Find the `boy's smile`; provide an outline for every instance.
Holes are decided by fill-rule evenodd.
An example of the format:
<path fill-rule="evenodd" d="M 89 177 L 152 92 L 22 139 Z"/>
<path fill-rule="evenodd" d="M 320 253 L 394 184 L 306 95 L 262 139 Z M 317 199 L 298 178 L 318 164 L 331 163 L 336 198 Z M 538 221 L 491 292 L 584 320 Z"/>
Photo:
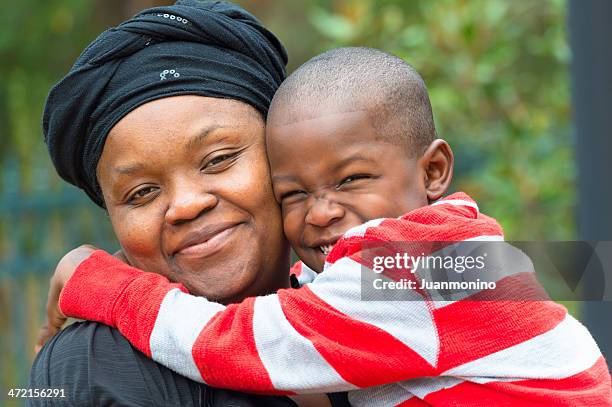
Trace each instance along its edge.
<path fill-rule="evenodd" d="M 314 270 L 321 271 L 327 254 L 335 242 L 349 229 L 372 219 L 383 217 L 396 217 L 428 203 L 426 188 L 426 172 L 420 164 L 419 157 L 412 156 L 403 148 L 390 142 L 376 132 L 370 121 L 370 112 L 364 110 L 344 112 L 336 110 L 319 109 L 319 113 L 308 112 L 306 119 L 284 123 L 275 119 L 279 114 L 270 115 L 267 130 L 267 147 L 271 168 L 272 180 L 275 197 L 282 207 L 283 223 L 285 234 L 301 260 Z"/>

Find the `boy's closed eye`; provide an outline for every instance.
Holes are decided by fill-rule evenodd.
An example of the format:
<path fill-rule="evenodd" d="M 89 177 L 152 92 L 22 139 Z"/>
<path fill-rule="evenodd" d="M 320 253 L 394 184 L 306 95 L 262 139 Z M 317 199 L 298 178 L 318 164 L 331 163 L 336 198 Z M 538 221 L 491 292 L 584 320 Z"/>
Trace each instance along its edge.
<path fill-rule="evenodd" d="M 284 206 L 299 202 L 307 198 L 309 193 L 304 190 L 299 189 L 295 189 L 282 193 L 280 197 L 279 203 Z"/>
<path fill-rule="evenodd" d="M 374 178 L 372 175 L 359 173 L 344 177 L 341 181 L 336 184 L 335 189 L 340 191 L 348 188 L 352 186 L 358 186 L 362 182 Z M 308 193 L 305 189 L 291 189 L 285 192 L 284 191 L 279 193 L 280 196 L 279 201 L 280 203 L 285 205 L 300 201 L 308 197 Z M 277 187 L 276 190 L 281 189 L 282 188 Z"/>
<path fill-rule="evenodd" d="M 338 183 L 337 189 L 341 189 L 340 188 L 349 184 L 353 184 L 359 181 L 361 181 L 373 178 L 371 175 L 365 174 L 356 174 L 345 177 L 339 184 Z"/>

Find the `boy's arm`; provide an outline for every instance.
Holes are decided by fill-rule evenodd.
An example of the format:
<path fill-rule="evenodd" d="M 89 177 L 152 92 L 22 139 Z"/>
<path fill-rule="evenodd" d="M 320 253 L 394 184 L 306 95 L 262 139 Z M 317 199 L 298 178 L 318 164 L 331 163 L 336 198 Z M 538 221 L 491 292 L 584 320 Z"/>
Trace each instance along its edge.
<path fill-rule="evenodd" d="M 268 394 L 307 393 L 342 391 L 394 382 L 412 377 L 435 375 L 439 347 L 436 329 L 427 302 L 416 298 L 412 301 L 362 301 L 361 296 L 361 265 L 347 257 L 334 263 L 312 283 L 297 290 L 280 290 L 277 294 L 247 299 L 241 303 L 224 306 L 187 294 L 181 285 L 171 283 L 163 276 L 138 270 L 121 262 L 103 251 L 96 251 L 79 266 L 62 291 L 59 308 L 68 316 L 98 321 L 118 328 L 134 346 L 155 360 L 192 379 L 214 386 Z"/>

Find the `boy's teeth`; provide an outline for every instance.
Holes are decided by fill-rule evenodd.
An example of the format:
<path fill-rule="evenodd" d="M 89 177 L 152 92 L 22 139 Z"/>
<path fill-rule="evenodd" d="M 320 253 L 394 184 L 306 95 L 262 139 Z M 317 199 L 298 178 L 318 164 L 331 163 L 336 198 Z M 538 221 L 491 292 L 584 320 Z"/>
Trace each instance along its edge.
<path fill-rule="evenodd" d="M 320 246 L 320 248 L 321 252 L 325 255 L 329 254 L 333 247 L 333 245 L 323 245 L 325 246 Z"/>

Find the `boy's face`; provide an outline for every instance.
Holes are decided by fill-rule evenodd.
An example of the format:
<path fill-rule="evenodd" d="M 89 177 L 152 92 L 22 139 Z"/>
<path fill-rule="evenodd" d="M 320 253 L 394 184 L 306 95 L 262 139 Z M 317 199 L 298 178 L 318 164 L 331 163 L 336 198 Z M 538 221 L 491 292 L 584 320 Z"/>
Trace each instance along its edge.
<path fill-rule="evenodd" d="M 314 270 L 321 271 L 327 254 L 333 245 L 348 229 L 372 219 L 384 217 L 396 217 L 428 203 L 425 187 L 426 174 L 419 164 L 419 158 L 409 156 L 403 148 L 385 141 L 384 137 L 378 137 L 372 125 L 367 111 L 333 112 L 328 111 L 317 114 L 309 113 L 308 119 L 298 119 L 287 123 L 282 120 L 282 113 L 277 111 L 270 115 L 267 130 L 267 146 L 275 197 L 282 207 L 283 225 L 286 236 L 301 260 Z"/>

